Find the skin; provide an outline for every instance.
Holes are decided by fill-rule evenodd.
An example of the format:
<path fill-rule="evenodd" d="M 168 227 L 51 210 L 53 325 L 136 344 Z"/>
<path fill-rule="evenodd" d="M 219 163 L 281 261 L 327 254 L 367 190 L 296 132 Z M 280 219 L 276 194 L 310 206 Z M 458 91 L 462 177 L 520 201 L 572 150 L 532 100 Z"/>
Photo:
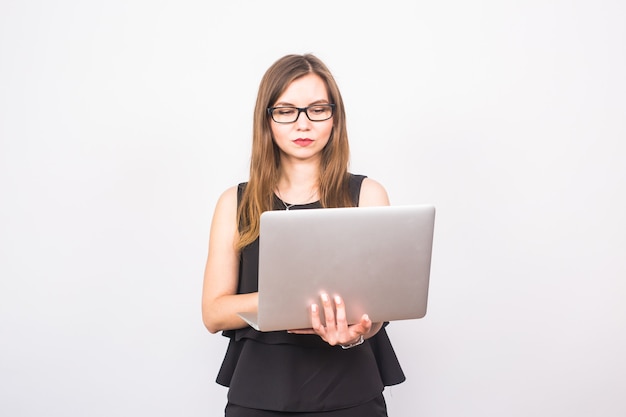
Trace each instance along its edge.
<path fill-rule="evenodd" d="M 222 194 L 217 202 L 212 222 L 209 240 L 209 251 L 205 270 L 202 303 L 203 321 L 210 333 L 249 326 L 236 313 L 244 311 L 256 312 L 258 308 L 258 293 L 237 294 L 239 253 L 235 248 L 237 237 L 236 213 L 237 207 L 237 187 L 231 187 Z M 332 130 L 332 119 L 320 122 L 312 122 L 302 112 L 296 122 L 288 124 L 271 123 L 273 137 L 280 150 L 281 174 L 276 192 L 287 203 L 303 204 L 318 200 L 317 183 L 322 150 L 329 140 Z M 354 343 L 362 335 L 366 338 L 372 337 L 381 329 L 381 323 L 373 323 L 365 313 L 358 324 L 347 325 L 345 305 L 340 295 L 321 294 L 320 304 L 310 305 L 312 328 L 290 331 L 299 334 L 316 334 L 331 345 Z M 315 74 L 310 74 L 293 81 L 273 106 L 285 106 L 306 107 L 312 104 L 328 103 L 328 94 L 323 80 Z M 379 206 L 390 205 L 385 188 L 374 180 L 367 178 L 362 183 L 359 206 Z M 319 310 L 324 309 L 326 323 L 321 323 Z M 303 143 L 297 139 L 311 139 Z"/>

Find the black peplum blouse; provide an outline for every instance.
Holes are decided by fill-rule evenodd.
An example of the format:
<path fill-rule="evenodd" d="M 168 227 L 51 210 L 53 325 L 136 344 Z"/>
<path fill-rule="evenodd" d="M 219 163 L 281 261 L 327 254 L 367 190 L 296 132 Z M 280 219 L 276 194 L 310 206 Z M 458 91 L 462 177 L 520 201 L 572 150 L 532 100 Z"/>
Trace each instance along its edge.
<path fill-rule="evenodd" d="M 291 412 L 336 410 L 365 403 L 380 395 L 384 387 L 401 383 L 405 377 L 385 329 L 386 325 L 374 336 L 366 340 L 362 345 L 349 349 L 329 345 L 316 335 L 302 335 L 290 334 L 285 331 L 269 332 L 260 332 L 250 327 L 222 332 L 224 336 L 230 338 L 226 354 L 216 380 L 219 384 L 229 387 L 228 396 L 229 402 L 250 408 Z M 238 294 L 256 292 L 258 284 L 258 239 L 242 250 L 240 261 Z M 358 204 L 361 184 L 365 176 L 351 175 L 349 183 L 350 192 L 354 202 Z M 320 202 L 294 206 L 289 210 L 321 208 Z M 276 196 L 275 210 L 286 209 L 281 200 Z M 238 199 L 240 199 L 246 184 L 242 183 L 238 188 Z"/>

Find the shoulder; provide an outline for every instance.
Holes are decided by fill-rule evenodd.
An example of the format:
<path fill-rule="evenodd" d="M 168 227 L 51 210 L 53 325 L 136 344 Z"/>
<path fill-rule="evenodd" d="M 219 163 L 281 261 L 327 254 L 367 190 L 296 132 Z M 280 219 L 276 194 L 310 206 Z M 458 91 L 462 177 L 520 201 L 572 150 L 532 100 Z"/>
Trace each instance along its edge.
<path fill-rule="evenodd" d="M 215 209 L 215 215 L 220 217 L 225 215 L 229 216 L 233 213 L 236 213 L 237 207 L 237 202 L 238 186 L 232 186 L 224 191 L 220 196 L 217 202 Z"/>
<path fill-rule="evenodd" d="M 366 206 L 381 206 L 390 205 L 389 200 L 387 192 L 383 185 L 376 181 L 368 177 L 363 179 L 361 187 L 359 202 L 359 206 L 363 207 Z"/>
<path fill-rule="evenodd" d="M 227 188 L 220 196 L 218 201 L 230 201 L 234 199 L 236 204 L 236 199 L 238 191 L 238 190 L 242 185 L 241 183 L 240 185 Z"/>
<path fill-rule="evenodd" d="M 237 235 L 237 185 L 227 189 L 221 194 L 216 204 L 213 214 L 210 236 L 210 241 L 209 245 L 215 247 L 219 247 L 226 244 L 226 247 L 234 247 L 234 243 Z"/>

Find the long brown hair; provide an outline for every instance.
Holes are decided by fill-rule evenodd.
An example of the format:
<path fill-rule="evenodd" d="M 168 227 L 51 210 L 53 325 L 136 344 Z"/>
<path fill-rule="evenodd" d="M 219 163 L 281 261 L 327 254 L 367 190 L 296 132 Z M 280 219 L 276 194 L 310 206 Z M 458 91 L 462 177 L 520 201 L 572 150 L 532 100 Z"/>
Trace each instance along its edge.
<path fill-rule="evenodd" d="M 314 55 L 287 55 L 279 59 L 267 70 L 260 83 L 254 114 L 252 151 L 250 165 L 250 177 L 238 208 L 237 217 L 239 228 L 239 239 L 236 247 L 240 249 L 252 243 L 259 235 L 260 214 L 273 209 L 274 193 L 280 174 L 280 155 L 278 147 L 273 140 L 267 108 L 272 106 L 293 81 L 310 73 L 316 74 L 325 82 L 330 102 L 335 104 L 332 133 L 328 143 L 322 151 L 319 182 L 319 196 L 322 207 L 347 207 L 353 205 L 348 191 L 348 179 L 349 148 L 344 105 L 338 86 L 326 65 Z"/>

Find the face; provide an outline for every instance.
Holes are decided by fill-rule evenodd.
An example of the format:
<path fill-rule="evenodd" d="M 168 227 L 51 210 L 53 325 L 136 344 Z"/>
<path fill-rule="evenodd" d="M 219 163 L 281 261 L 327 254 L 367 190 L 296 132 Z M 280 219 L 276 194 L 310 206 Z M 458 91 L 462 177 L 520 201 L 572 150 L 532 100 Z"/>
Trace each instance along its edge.
<path fill-rule="evenodd" d="M 323 121 L 311 121 L 302 111 L 295 122 L 285 124 L 276 122 L 270 118 L 270 124 L 274 140 L 281 151 L 281 158 L 292 158 L 300 160 L 319 158 L 323 149 L 329 141 L 333 125 L 333 118 Z M 292 106 L 302 108 L 317 104 L 329 104 L 328 93 L 324 82 L 317 74 L 309 74 L 292 82 L 275 103 L 271 103 L 272 107 Z"/>

